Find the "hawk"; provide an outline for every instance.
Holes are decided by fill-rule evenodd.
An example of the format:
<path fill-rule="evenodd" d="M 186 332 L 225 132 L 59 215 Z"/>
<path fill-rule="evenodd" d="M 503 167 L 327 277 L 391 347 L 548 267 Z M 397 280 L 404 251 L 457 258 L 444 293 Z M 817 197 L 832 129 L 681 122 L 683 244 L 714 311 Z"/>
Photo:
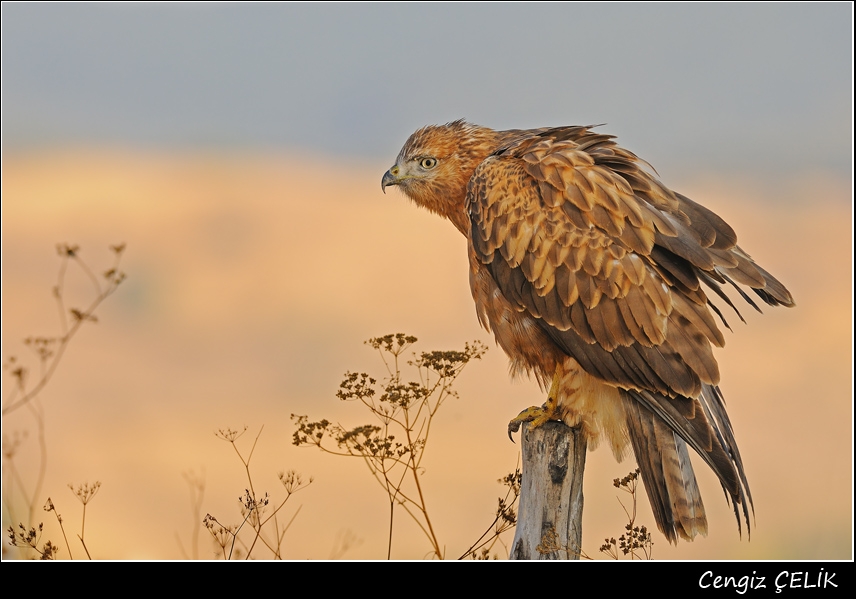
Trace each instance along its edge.
<path fill-rule="evenodd" d="M 721 376 L 711 348 L 725 345 L 714 315 L 728 328 L 722 312 L 707 296 L 711 291 L 743 318 L 722 287 L 732 285 L 748 304 L 761 311 L 743 286 L 769 305 L 794 306 L 791 293 L 738 246 L 735 231 L 712 211 L 661 184 L 651 166 L 590 125 L 497 131 L 458 120 L 441 126 L 426 126 L 411 135 L 382 179 L 382 189 L 397 185 L 414 203 L 446 218 L 468 239 L 470 285 L 479 320 L 510 358 L 511 374 L 531 373 L 549 393 L 544 407 L 526 410 L 510 424 L 510 431 L 526 420 L 537 426 L 550 419 L 581 427 L 593 448 L 603 438 L 620 462 L 629 444 L 633 449 L 659 530 L 673 543 L 707 533 L 706 515 L 686 446 L 692 447 L 716 474 L 733 508 L 741 532 L 741 511 L 749 533 L 749 509 L 754 508 L 743 465 L 718 384 Z"/>

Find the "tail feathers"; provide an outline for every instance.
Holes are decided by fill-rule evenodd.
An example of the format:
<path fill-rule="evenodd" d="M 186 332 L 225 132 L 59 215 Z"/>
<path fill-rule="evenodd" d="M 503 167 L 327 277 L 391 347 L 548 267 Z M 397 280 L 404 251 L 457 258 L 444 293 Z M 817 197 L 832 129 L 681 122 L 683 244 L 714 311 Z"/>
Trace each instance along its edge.
<path fill-rule="evenodd" d="M 742 533 L 740 512 L 742 507 L 743 518 L 747 528 L 747 535 L 751 535 L 751 528 L 749 514 L 750 507 L 754 518 L 754 505 L 740 454 L 734 436 L 732 427 L 725 409 L 724 399 L 719 387 L 706 384 L 702 386 L 701 403 L 708 421 L 712 424 L 718 440 L 722 447 L 726 448 L 738 474 L 740 484 L 736 495 L 723 484 L 723 489 L 728 500 L 732 503 L 738 525 L 738 530 Z"/>
<path fill-rule="evenodd" d="M 628 398 L 625 404 L 628 428 L 631 442 L 658 528 L 672 544 L 676 544 L 678 537 L 691 541 L 698 533 L 706 537 L 708 529 L 704 507 L 693 471 L 686 443 L 660 418 L 639 402 Z"/>
<path fill-rule="evenodd" d="M 668 427 L 661 419 L 655 418 L 654 424 L 658 445 L 661 449 L 662 465 L 666 485 L 676 516 L 676 529 L 681 537 L 687 540 L 692 540 L 696 534 L 708 535 L 707 522 L 704 508 L 700 493 L 692 467 L 686 443 Z"/>
<path fill-rule="evenodd" d="M 631 442 L 658 526 L 670 542 L 676 543 L 678 536 L 691 541 L 696 534 L 707 535 L 707 524 L 704 509 L 689 457 L 687 445 L 692 446 L 717 475 L 728 500 L 733 506 L 739 530 L 742 536 L 742 523 L 746 523 L 747 533 L 751 532 L 749 510 L 754 508 L 741 458 L 725 408 L 721 392 L 715 386 L 703 385 L 702 393 L 695 399 L 682 397 L 670 398 L 642 391 L 623 391 L 625 415 Z"/>

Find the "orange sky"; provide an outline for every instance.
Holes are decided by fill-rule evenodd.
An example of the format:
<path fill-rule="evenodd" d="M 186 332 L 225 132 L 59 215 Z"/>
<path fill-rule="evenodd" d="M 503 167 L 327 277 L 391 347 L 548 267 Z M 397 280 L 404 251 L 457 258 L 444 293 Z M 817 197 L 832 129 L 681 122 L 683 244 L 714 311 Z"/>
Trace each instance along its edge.
<path fill-rule="evenodd" d="M 344 558 L 385 558 L 387 500 L 362 463 L 291 446 L 292 412 L 355 426 L 369 421 L 365 412 L 334 397 L 345 371 L 383 372 L 379 358 L 361 342 L 384 333 L 407 332 L 421 339 L 415 350 L 456 349 L 477 338 L 492 348 L 482 361 L 469 364 L 456 385 L 460 394 L 439 411 L 425 462 L 424 485 L 437 532 L 450 557 L 458 556 L 488 526 L 502 489 L 496 480 L 514 468 L 518 449 L 505 437 L 506 422 L 523 408 L 544 401 L 534 382 L 508 380 L 506 358 L 477 323 L 468 286 L 464 238 L 447 223 L 412 206 L 396 191 L 382 195 L 378 183 L 388 164 L 351 164 L 285 154 L 152 154 L 114 149 L 6 155 L 3 159 L 3 356 L 28 356 L 22 338 L 59 333 L 52 293 L 58 266 L 56 242 L 80 244 L 82 258 L 98 273 L 110 266 L 109 244 L 127 242 L 122 268 L 129 278 L 98 312 L 99 323 L 81 330 L 40 399 L 46 422 L 47 472 L 38 506 L 50 495 L 72 533 L 80 524 L 80 507 L 66 485 L 100 480 L 102 488 L 87 509 L 86 543 L 95 558 L 179 559 L 179 540 L 189 551 L 194 521 L 183 473 L 192 471 L 206 480 L 202 510 L 225 522 L 239 521 L 237 498 L 247 486 L 243 468 L 229 446 L 212 434 L 218 429 L 249 427 L 242 448 L 265 426 L 251 464 L 256 487 L 282 498 L 276 473 L 293 468 L 315 481 L 285 507 L 286 519 L 302 506 L 285 539 L 285 558 L 330 558 L 344 538 L 355 539 Z M 850 183 L 815 173 L 798 173 L 773 186 L 714 175 L 699 180 L 667 183 L 714 210 L 736 228 L 743 248 L 791 289 L 798 306 L 793 310 L 766 308 L 763 316 L 742 309 L 749 326 L 731 316 L 726 349 L 718 351 L 725 395 L 755 500 L 756 522 L 751 541 L 739 539 L 734 519 L 713 474 L 698 459 L 695 464 L 710 522 L 710 537 L 672 547 L 655 535 L 656 559 L 852 559 L 852 271 Z M 604 447 L 590 453 L 586 467 L 584 549 L 594 556 L 603 538 L 622 533 L 623 514 L 611 481 L 633 469 L 632 460 L 618 465 Z M 39 456 L 32 415 L 24 408 L 3 419 L 3 435 L 29 430 L 13 463 L 31 490 Z M 430 548 L 402 513 L 394 535 L 393 558 L 419 558 Z M 4 528 L 23 519 L 24 506 L 4 461 Z M 71 270 L 66 293 L 69 306 L 82 305 L 91 297 L 87 279 Z M 37 509 L 36 518 L 69 557 L 52 516 Z M 654 526 L 646 498 L 641 497 L 639 522 Z M 199 557 L 213 556 L 204 529 L 199 537 Z M 10 395 L 10 379 L 4 375 L 3 397 Z M 84 552 L 72 541 L 75 558 Z"/>

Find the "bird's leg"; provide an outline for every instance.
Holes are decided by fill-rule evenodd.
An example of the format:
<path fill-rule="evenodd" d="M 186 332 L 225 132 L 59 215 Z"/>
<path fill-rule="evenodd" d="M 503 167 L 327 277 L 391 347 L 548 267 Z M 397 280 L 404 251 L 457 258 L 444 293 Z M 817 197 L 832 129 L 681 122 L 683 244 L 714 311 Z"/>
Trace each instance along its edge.
<path fill-rule="evenodd" d="M 540 407 L 533 406 L 524 410 L 516 417 L 509 422 L 508 427 L 508 432 L 509 438 L 513 441 L 512 434 L 520 429 L 521 424 L 525 422 L 531 422 L 531 428 L 536 428 L 548 421 L 553 419 L 557 411 L 558 403 L 558 393 L 560 382 L 562 375 L 561 367 L 557 365 L 546 402 Z"/>

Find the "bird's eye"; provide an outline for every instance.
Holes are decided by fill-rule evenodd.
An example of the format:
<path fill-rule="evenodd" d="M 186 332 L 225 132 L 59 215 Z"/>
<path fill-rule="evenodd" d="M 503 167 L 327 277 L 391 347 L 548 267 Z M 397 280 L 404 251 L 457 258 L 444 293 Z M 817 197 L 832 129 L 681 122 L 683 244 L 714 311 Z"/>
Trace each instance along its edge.
<path fill-rule="evenodd" d="M 428 157 L 420 159 L 420 164 L 422 168 L 427 169 L 431 169 L 435 167 L 437 163 L 437 158 Z"/>

